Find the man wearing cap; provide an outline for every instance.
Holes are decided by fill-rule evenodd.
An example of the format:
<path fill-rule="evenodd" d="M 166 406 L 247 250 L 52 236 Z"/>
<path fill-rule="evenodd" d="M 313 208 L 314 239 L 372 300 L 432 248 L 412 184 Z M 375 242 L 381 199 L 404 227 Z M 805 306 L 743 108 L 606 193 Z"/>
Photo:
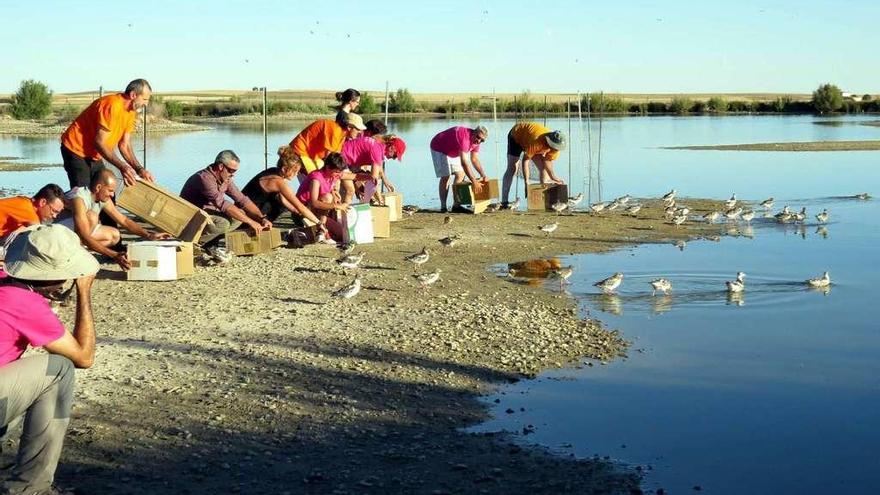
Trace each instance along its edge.
<path fill-rule="evenodd" d="M 199 240 L 203 250 L 219 263 L 227 263 L 231 258 L 228 252 L 218 245 L 224 233 L 234 230 L 244 223 L 256 233 L 272 228 L 272 223 L 249 198 L 242 193 L 232 179 L 240 167 L 240 158 L 231 150 L 223 150 L 216 157 L 213 163 L 188 178 L 179 194 L 182 198 L 207 212 L 212 220 L 205 227 Z M 227 196 L 233 201 L 227 200 Z"/>
<path fill-rule="evenodd" d="M 0 429 L 6 430 L 12 421 L 24 415 L 24 427 L 15 464 L 3 487 L 5 494 L 36 494 L 53 493 L 52 483 L 69 421 L 74 392 L 74 368 L 90 368 L 95 358 L 95 331 L 90 302 L 90 288 L 99 266 L 95 258 L 82 247 L 76 234 L 61 225 L 35 226 L 21 233 L 10 245 L 7 255 L 5 273 L 0 272 L 0 345 Z M 47 300 L 60 291 L 63 284 L 73 278 L 76 295 L 76 318 L 72 334 L 67 332 Z M 41 347 L 48 352 L 21 357 L 28 347 Z"/>
<path fill-rule="evenodd" d="M 99 215 L 103 212 L 110 219 L 130 232 L 148 240 L 166 239 L 170 237 L 168 233 L 155 233 L 146 230 L 118 210 L 112 200 L 117 186 L 117 178 L 110 169 L 102 169 L 92 176 L 88 187 L 75 187 L 66 193 L 66 207 L 56 222 L 74 231 L 88 249 L 113 259 L 124 270 L 131 268 L 126 253 L 110 249 L 121 241 L 120 231 L 115 227 L 103 225 L 99 222 Z"/>
<path fill-rule="evenodd" d="M 388 179 L 385 173 L 384 166 L 385 159 L 394 159 L 401 160 L 406 148 L 405 142 L 399 137 L 392 135 L 387 136 L 377 135 L 362 135 L 354 139 L 347 140 L 343 143 L 341 154 L 350 171 L 341 175 L 342 183 L 346 194 L 342 201 L 350 204 L 356 187 L 354 182 L 358 182 L 358 187 L 364 190 L 366 196 L 366 191 L 374 190 L 380 205 L 385 203 L 377 186 L 381 179 L 390 192 L 394 192 L 395 186 Z M 367 188 L 365 182 L 370 182 L 371 186 Z M 363 201 L 370 201 L 369 197 L 364 197 Z"/>
<path fill-rule="evenodd" d="M 513 179 L 521 164 L 522 168 L 525 187 L 525 191 L 528 191 L 530 171 L 528 161 L 534 162 L 539 172 L 539 179 L 541 184 L 545 184 L 548 180 L 563 185 L 564 181 L 557 177 L 553 170 L 553 162 L 558 158 L 559 152 L 566 147 L 566 136 L 560 131 L 554 131 L 544 126 L 534 122 L 517 122 L 508 133 L 507 152 L 508 165 L 502 181 L 502 208 L 508 206 L 509 193 Z"/>
<path fill-rule="evenodd" d="M 61 140 L 61 152 L 65 169 L 71 187 L 87 187 L 93 175 L 105 167 L 105 160 L 119 169 L 127 185 L 134 184 L 138 176 L 152 182 L 155 178 L 139 162 L 131 146 L 131 135 L 134 130 L 138 110 L 146 107 L 151 97 L 151 87 L 145 79 L 137 79 L 130 82 L 123 93 L 112 94 L 99 98 L 92 103 L 74 120 L 63 134 Z M 114 147 L 120 151 L 121 158 L 116 154 Z"/>
<path fill-rule="evenodd" d="M 57 184 L 47 184 L 38 190 L 33 197 L 20 196 L 0 199 L 0 262 L 4 257 L 4 247 L 12 241 L 16 232 L 21 228 L 42 223 L 48 223 L 55 219 L 64 207 L 64 193 Z"/>
<path fill-rule="evenodd" d="M 478 156 L 480 144 L 484 142 L 488 135 L 488 130 L 483 126 L 472 128 L 461 126 L 455 126 L 440 132 L 432 138 L 430 145 L 431 155 L 435 170 L 435 174 L 439 179 L 439 195 L 441 206 L 441 212 L 447 212 L 447 201 L 450 177 L 454 175 L 454 184 L 459 184 L 463 182 L 466 175 L 470 181 L 476 193 L 482 189 L 482 182 L 486 177 Z M 469 211 L 460 206 L 453 197 L 453 212 L 469 213 Z M 479 179 L 474 176 L 471 163 L 479 175 Z"/>
<path fill-rule="evenodd" d="M 324 158 L 331 152 L 341 152 L 344 140 L 357 138 L 360 133 L 367 129 L 360 115 L 348 112 L 344 117 L 344 126 L 333 120 L 327 119 L 320 119 L 306 126 L 290 143 L 291 148 L 300 156 L 303 162 L 303 168 L 300 173 L 304 176 L 313 171 L 322 168 Z"/>

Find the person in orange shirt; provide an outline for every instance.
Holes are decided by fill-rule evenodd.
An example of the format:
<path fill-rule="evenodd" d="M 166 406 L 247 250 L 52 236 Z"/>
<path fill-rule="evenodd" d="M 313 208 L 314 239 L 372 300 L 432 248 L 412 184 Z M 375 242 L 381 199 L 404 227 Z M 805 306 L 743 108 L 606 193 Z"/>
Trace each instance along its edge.
<path fill-rule="evenodd" d="M 322 167 L 324 158 L 331 152 L 341 152 L 344 140 L 349 139 L 354 139 L 366 128 L 361 117 L 353 113 L 347 113 L 344 118 L 344 127 L 333 120 L 325 119 L 318 120 L 307 126 L 290 142 L 290 146 L 294 151 L 302 159 L 303 167 L 300 173 L 302 177 Z"/>
<path fill-rule="evenodd" d="M 71 124 L 63 134 L 61 140 L 61 152 L 64 165 L 71 187 L 89 187 L 92 176 L 105 167 L 104 161 L 108 162 L 119 169 L 127 185 L 133 185 L 138 176 L 152 182 L 155 178 L 139 162 L 131 146 L 131 134 L 135 127 L 137 112 L 149 103 L 152 90 L 146 79 L 137 79 L 130 82 L 123 93 L 107 95 L 92 102 Z M 119 150 L 121 158 L 115 153 L 114 148 Z"/>
<path fill-rule="evenodd" d="M 3 259 L 4 246 L 8 245 L 13 239 L 18 230 L 33 225 L 50 222 L 55 219 L 64 208 L 64 192 L 57 184 L 48 184 L 39 189 L 36 194 L 31 198 L 20 196 L 0 199 L 0 260 Z"/>
<path fill-rule="evenodd" d="M 525 186 L 525 191 L 528 191 L 530 172 L 528 164 L 529 160 L 534 162 L 539 172 L 539 179 L 541 184 L 551 181 L 557 184 L 564 184 L 563 180 L 556 176 L 553 170 L 553 162 L 559 157 L 559 152 L 566 147 L 566 136 L 560 131 L 554 131 L 544 126 L 534 122 L 518 122 L 511 129 L 508 134 L 507 152 L 508 166 L 502 180 L 502 208 L 507 208 L 510 189 L 513 179 L 521 164 Z"/>

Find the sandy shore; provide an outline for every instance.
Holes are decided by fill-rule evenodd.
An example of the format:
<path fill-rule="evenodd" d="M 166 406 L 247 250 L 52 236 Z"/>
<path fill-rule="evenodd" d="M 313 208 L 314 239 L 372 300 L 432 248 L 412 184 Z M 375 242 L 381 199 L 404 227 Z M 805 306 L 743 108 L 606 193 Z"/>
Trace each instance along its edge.
<path fill-rule="evenodd" d="M 727 145 L 710 145 L 667 147 L 663 149 L 682 150 L 705 150 L 728 151 L 767 151 L 800 152 L 839 151 L 873 151 L 880 150 L 880 140 L 865 140 L 863 141 L 827 141 L 803 142 L 758 143 Z"/>
<path fill-rule="evenodd" d="M 93 288 L 99 350 L 94 368 L 79 372 L 74 412 L 58 475 L 59 483 L 90 493 L 637 493 L 637 469 L 622 469 L 601 459 L 578 460 L 515 444 L 508 434 L 470 435 L 459 430 L 486 418 L 486 408 L 476 399 L 499 385 L 555 367 L 599 363 L 626 356 L 626 339 L 595 320 L 579 320 L 572 299 L 486 271 L 496 263 L 612 249 L 638 242 L 658 242 L 721 233 L 723 226 L 698 224 L 676 227 L 661 220 L 661 207 L 654 202 L 634 219 L 615 212 L 601 216 L 498 212 L 479 216 L 457 215 L 444 227 L 442 213 L 421 212 L 392 226 L 393 238 L 364 246 L 364 290 L 351 302 L 330 301 L 329 291 L 350 281 L 333 262 L 338 251 L 325 245 L 297 250 L 282 248 L 264 256 L 236 258 L 229 266 L 200 267 L 191 279 L 162 283 L 128 282 L 110 265 Z M 427 245 L 433 254 L 423 271 L 442 268 L 442 280 L 431 290 L 420 289 L 412 278 L 413 268 L 401 259 Z M 461 244 L 445 250 L 435 240 L 454 232 L 462 236 Z M 556 219 L 561 226 L 547 238 L 535 226 Z M 686 201 L 697 214 L 717 204 L 694 200 Z M 65 323 L 72 323 L 72 306 L 60 309 Z M 11 444 L 6 443 L 0 461 L 10 461 Z"/>

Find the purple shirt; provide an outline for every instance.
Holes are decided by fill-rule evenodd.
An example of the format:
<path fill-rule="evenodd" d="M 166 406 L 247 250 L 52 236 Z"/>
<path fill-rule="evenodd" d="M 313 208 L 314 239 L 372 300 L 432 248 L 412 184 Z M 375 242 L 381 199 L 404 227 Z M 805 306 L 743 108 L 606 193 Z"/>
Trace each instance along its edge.
<path fill-rule="evenodd" d="M 231 179 L 221 183 L 208 167 L 194 174 L 187 180 L 181 191 L 180 196 L 194 205 L 207 211 L 225 212 L 233 203 L 224 197 L 228 195 L 234 202 L 234 204 L 242 208 L 253 202 L 243 195 Z"/>
<path fill-rule="evenodd" d="M 430 150 L 440 152 L 452 157 L 458 156 L 462 153 L 478 152 L 480 148 L 479 143 L 473 143 L 471 139 L 472 129 L 462 126 L 456 126 L 445 130 L 435 135 L 430 144 Z"/>
<path fill-rule="evenodd" d="M 319 184 L 319 195 L 323 196 L 323 195 L 331 193 L 334 189 L 335 185 L 338 181 L 338 177 L 334 180 L 328 172 L 325 176 L 324 169 L 319 169 L 308 174 L 307 180 L 303 181 L 297 191 L 297 198 L 304 203 L 309 204 L 311 197 L 311 185 L 313 181 L 317 181 Z"/>
<path fill-rule="evenodd" d="M 367 165 L 382 164 L 385 158 L 384 154 L 385 148 L 384 144 L 371 137 L 366 136 L 362 136 L 355 139 L 345 141 L 342 147 L 341 153 L 346 164 L 352 167 Z"/>

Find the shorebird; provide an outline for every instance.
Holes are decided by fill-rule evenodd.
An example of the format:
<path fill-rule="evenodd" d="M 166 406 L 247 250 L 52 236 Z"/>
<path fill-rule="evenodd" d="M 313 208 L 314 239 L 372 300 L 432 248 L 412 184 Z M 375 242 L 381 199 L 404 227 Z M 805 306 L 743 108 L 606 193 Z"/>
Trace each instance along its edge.
<path fill-rule="evenodd" d="M 745 286 L 744 281 L 746 274 L 743 272 L 738 272 L 737 275 L 736 280 L 732 281 L 726 281 L 725 283 L 727 287 L 728 292 L 737 293 L 743 291 Z"/>
<path fill-rule="evenodd" d="M 353 282 L 333 292 L 331 296 L 336 298 L 349 299 L 353 297 L 358 294 L 361 289 L 361 279 L 358 275 L 353 281 Z"/>
<path fill-rule="evenodd" d="M 557 201 L 551 205 L 551 209 L 553 209 L 557 214 L 558 215 L 562 212 L 568 209 L 569 205 L 567 202 L 559 201 Z"/>
<path fill-rule="evenodd" d="M 579 193 L 574 197 L 570 197 L 567 202 L 569 208 L 572 209 L 576 207 L 577 205 L 581 203 L 584 197 L 583 193 Z"/>
<path fill-rule="evenodd" d="M 726 207 L 728 210 L 733 209 L 736 205 L 738 201 L 736 197 L 736 196 L 735 192 L 725 203 Z"/>
<path fill-rule="evenodd" d="M 821 288 L 828 287 L 831 283 L 829 272 L 825 271 L 821 277 L 814 278 L 808 279 L 805 281 L 810 287 Z"/>
<path fill-rule="evenodd" d="M 595 286 L 601 289 L 605 294 L 613 293 L 615 289 L 619 287 L 624 277 L 624 275 L 620 272 L 616 272 L 611 276 L 605 279 L 599 281 L 593 284 Z"/>
<path fill-rule="evenodd" d="M 672 190 L 661 197 L 662 200 L 667 201 L 667 202 L 675 199 L 676 194 L 676 190 L 672 188 Z"/>
<path fill-rule="evenodd" d="M 440 279 L 441 270 L 438 269 L 433 272 L 413 276 L 420 283 L 421 287 L 426 289 Z"/>
<path fill-rule="evenodd" d="M 667 220 L 671 220 L 676 214 L 677 208 L 673 205 L 669 206 L 664 209 L 664 216 Z"/>
<path fill-rule="evenodd" d="M 641 210 L 642 206 L 639 204 L 635 204 L 631 206 L 630 206 L 626 209 L 626 213 L 632 216 L 634 216 Z"/>
<path fill-rule="evenodd" d="M 349 254 L 342 257 L 336 260 L 336 264 L 343 269 L 343 274 L 346 274 L 345 270 L 350 269 L 357 269 L 360 263 L 363 259 L 365 255 L 365 252 L 362 252 L 358 254 Z"/>
<path fill-rule="evenodd" d="M 456 234 L 451 235 L 438 240 L 439 243 L 445 247 L 449 248 L 454 247 L 458 240 L 459 240 L 460 236 Z"/>
<path fill-rule="evenodd" d="M 625 195 L 615 199 L 622 205 L 627 205 L 632 198 L 630 195 L 627 194 Z"/>
<path fill-rule="evenodd" d="M 491 212 L 495 212 L 499 211 L 501 207 L 500 203 L 495 202 L 497 203 L 492 203 L 488 205 L 485 211 Z"/>
<path fill-rule="evenodd" d="M 543 232 L 548 236 L 558 228 L 558 222 L 554 222 L 552 223 L 538 226 L 538 229 Z"/>
<path fill-rule="evenodd" d="M 357 244 L 353 242 L 350 242 L 346 243 L 342 243 L 337 245 L 337 248 L 342 252 L 343 256 L 351 254 L 356 245 Z"/>
<path fill-rule="evenodd" d="M 616 199 L 607 205 L 606 210 L 611 211 L 612 211 L 623 205 Z"/>
<path fill-rule="evenodd" d="M 823 211 L 815 215 L 815 217 L 819 223 L 827 223 L 829 216 L 827 209 L 823 209 Z"/>
<path fill-rule="evenodd" d="M 673 245 L 681 251 L 683 251 L 687 245 L 687 242 L 683 240 L 678 240 L 673 243 Z"/>
<path fill-rule="evenodd" d="M 569 278 L 573 273 L 573 266 L 569 266 L 555 269 L 549 272 L 550 277 L 555 278 L 560 280 L 560 286 L 567 283 Z"/>
<path fill-rule="evenodd" d="M 519 197 L 516 197 L 514 201 L 513 202 L 509 204 L 509 209 L 512 210 L 518 210 L 520 206 L 521 202 Z"/>
<path fill-rule="evenodd" d="M 782 211 L 774 215 L 774 218 L 780 223 L 785 223 L 789 221 L 793 218 L 793 214 L 792 214 L 788 205 L 785 205 Z"/>
<path fill-rule="evenodd" d="M 604 202 L 600 202 L 598 203 L 594 203 L 589 206 L 591 211 L 595 213 L 599 213 L 605 209 L 607 205 L 608 204 Z"/>
<path fill-rule="evenodd" d="M 728 209 L 724 214 L 724 215 L 728 221 L 733 220 L 735 221 L 743 212 L 743 208 L 741 207 L 737 207 L 734 209 Z"/>
<path fill-rule="evenodd" d="M 804 222 L 806 218 L 806 207 L 802 207 L 802 210 L 799 212 L 794 214 L 794 220 L 797 222 Z"/>
<path fill-rule="evenodd" d="M 745 222 L 750 223 L 750 222 L 755 216 L 755 212 L 752 210 L 746 210 L 742 212 L 741 217 Z"/>
<path fill-rule="evenodd" d="M 443 225 L 449 225 L 452 221 L 452 217 L 450 216 L 445 216 L 443 221 Z"/>
<path fill-rule="evenodd" d="M 717 211 L 712 211 L 708 213 L 706 213 L 703 217 L 703 219 L 707 222 L 711 223 L 717 220 L 721 215 L 721 213 Z"/>
<path fill-rule="evenodd" d="M 410 262 L 414 264 L 414 269 L 416 269 L 421 265 L 428 261 L 430 256 L 427 247 L 423 247 L 423 249 L 418 253 L 410 255 L 405 257 L 404 260 Z"/>
<path fill-rule="evenodd" d="M 675 211 L 675 216 L 685 215 L 685 216 L 689 214 L 691 210 L 687 207 L 682 207 L 676 210 Z"/>
<path fill-rule="evenodd" d="M 672 288 L 672 284 L 668 279 L 662 278 L 657 279 L 653 280 L 649 283 L 652 287 L 652 296 L 656 295 L 656 291 L 661 291 L 666 295 Z"/>
<path fill-rule="evenodd" d="M 679 226 L 686 222 L 688 217 L 685 215 L 677 215 L 679 216 L 674 216 L 672 219 L 672 223 L 677 226 Z"/>
<path fill-rule="evenodd" d="M 771 197 L 760 203 L 760 206 L 768 210 L 772 209 L 774 203 L 774 199 L 775 198 Z"/>
<path fill-rule="evenodd" d="M 408 216 L 412 216 L 412 215 L 420 210 L 418 206 L 414 205 L 404 205 L 402 208 L 402 212 Z"/>
<path fill-rule="evenodd" d="M 867 200 L 871 199 L 871 196 L 869 195 L 870 194 L 866 192 L 864 193 L 857 194 L 854 196 L 856 199 L 863 200 Z"/>

